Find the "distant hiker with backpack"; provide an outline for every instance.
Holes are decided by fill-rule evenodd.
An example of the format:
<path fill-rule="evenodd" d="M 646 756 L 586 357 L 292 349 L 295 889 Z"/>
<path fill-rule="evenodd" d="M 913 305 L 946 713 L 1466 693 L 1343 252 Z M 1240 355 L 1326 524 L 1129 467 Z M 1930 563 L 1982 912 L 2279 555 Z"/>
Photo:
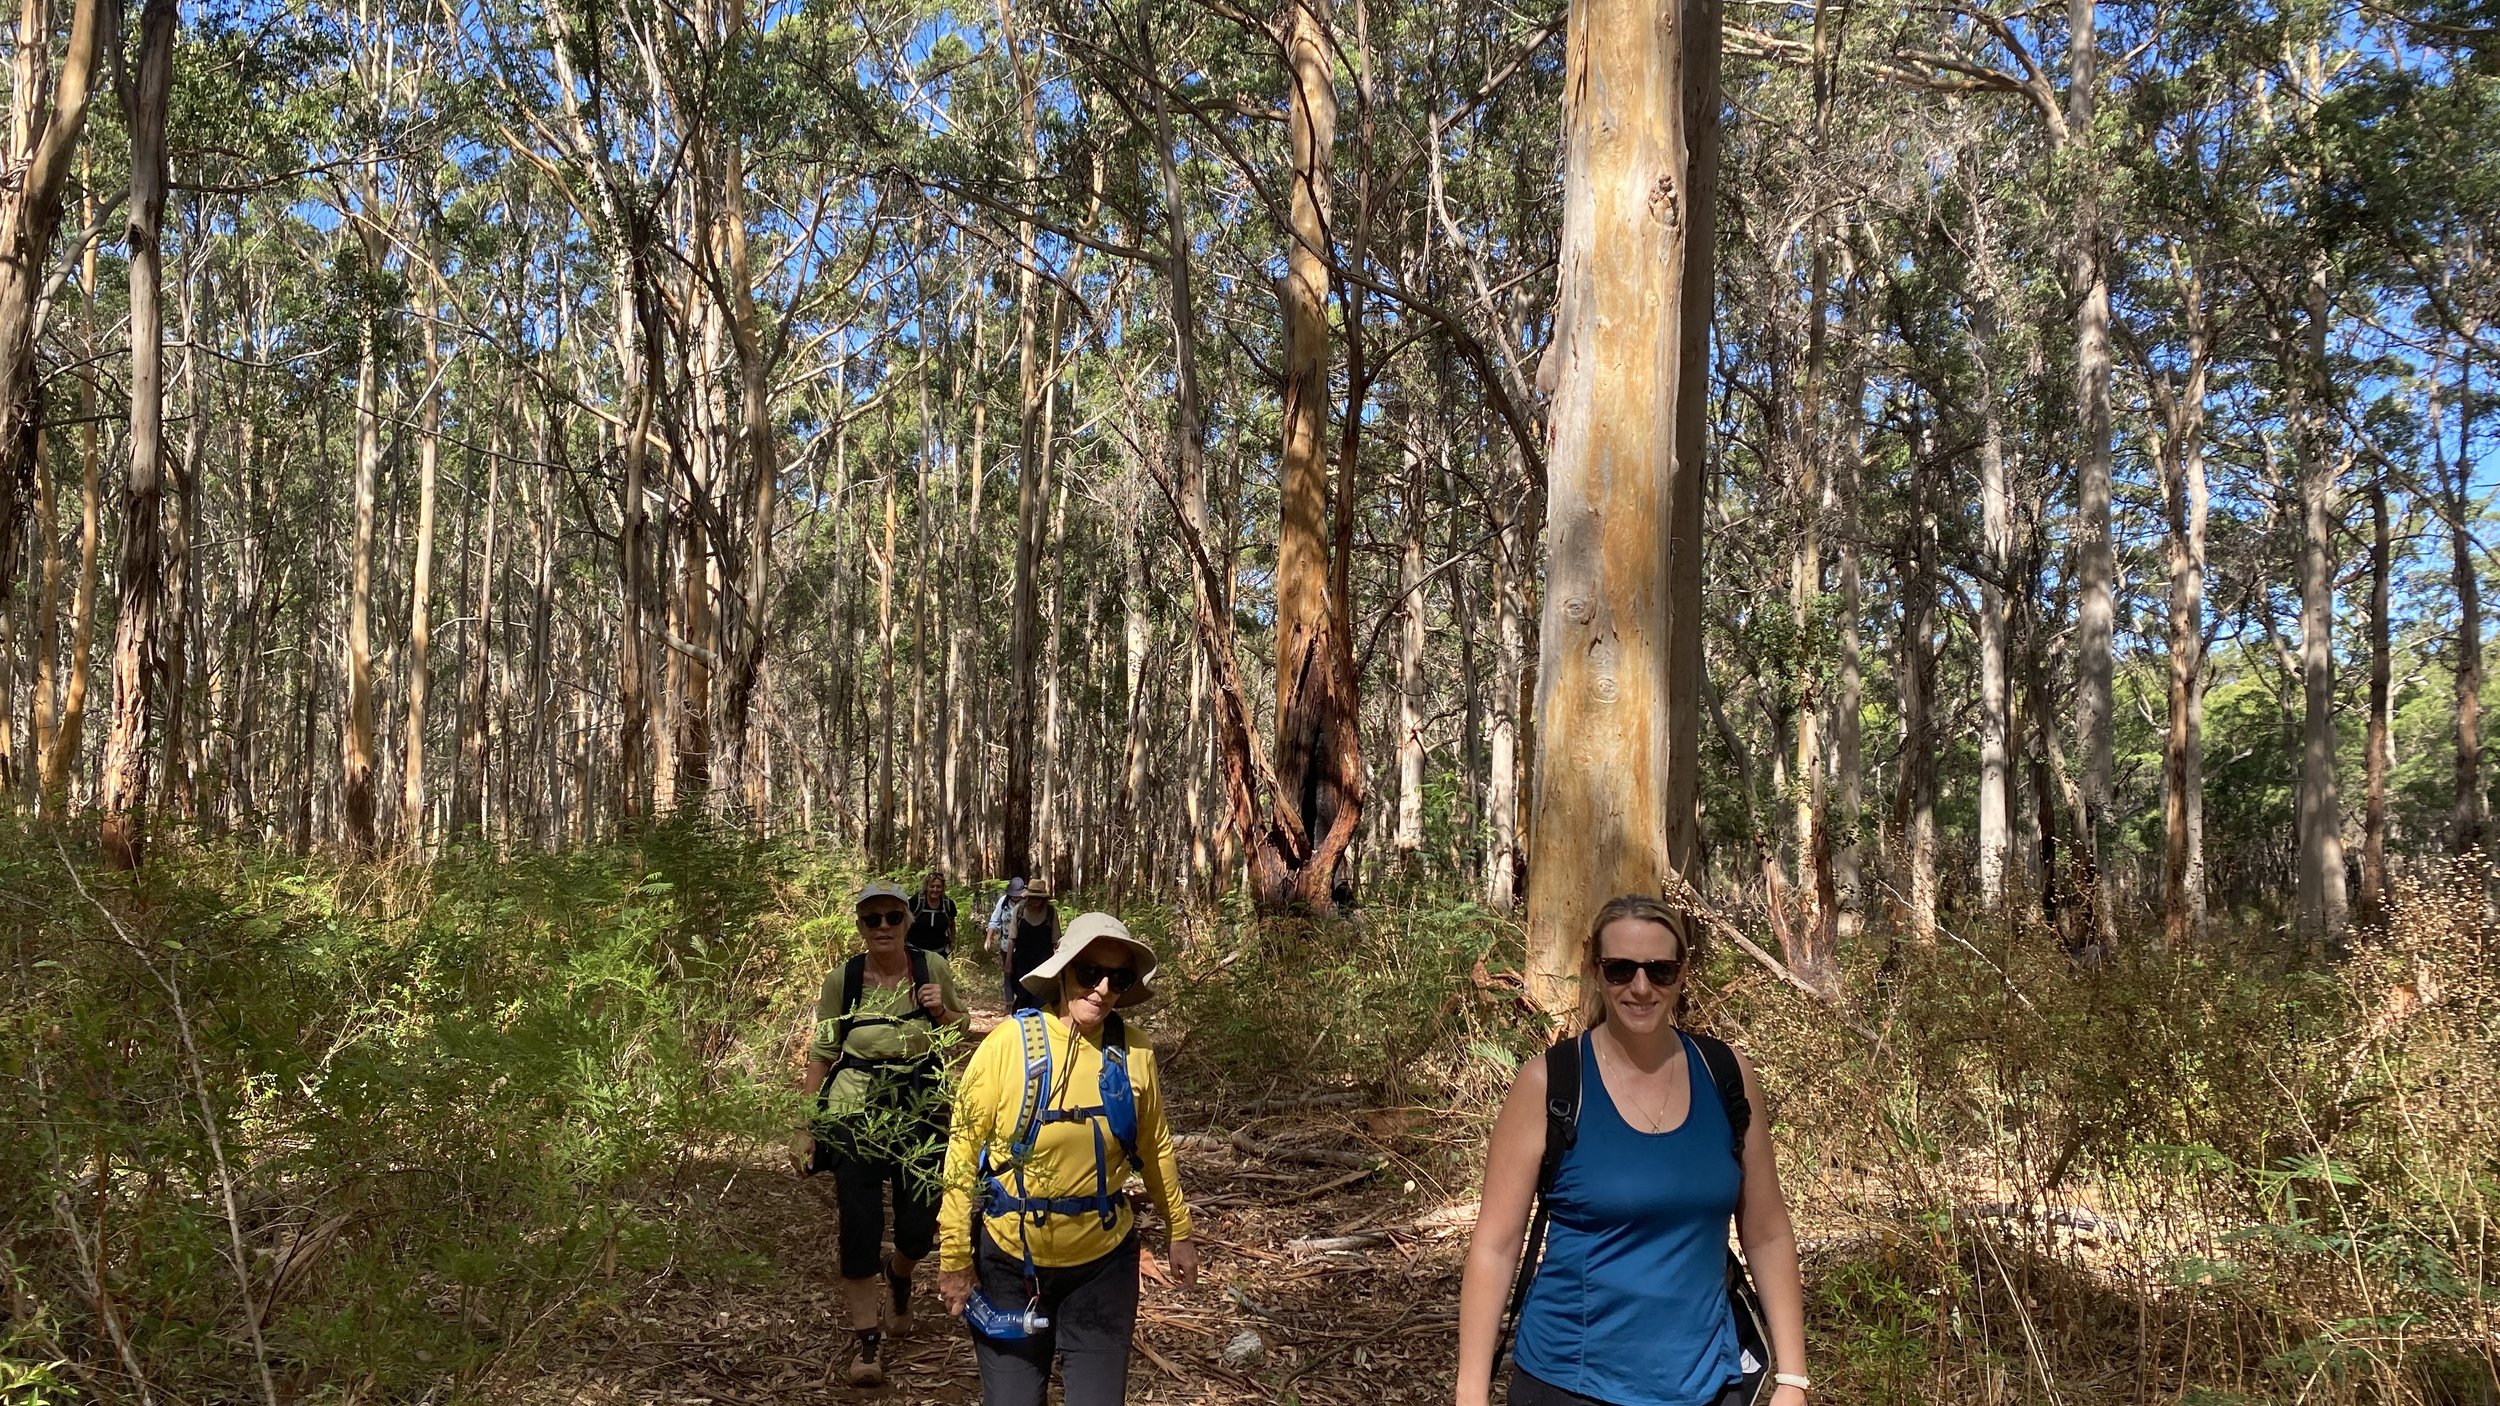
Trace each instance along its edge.
<path fill-rule="evenodd" d="M 839 1263 L 855 1343 L 846 1378 L 854 1386 L 881 1386 L 886 1378 L 879 1352 L 886 1332 L 901 1336 L 910 1325 L 910 1292 L 913 1269 L 932 1249 L 941 1189 L 939 1174 L 947 1126 L 934 1039 L 937 1028 L 966 1025 L 965 1005 L 946 957 L 908 947 L 909 900 L 899 885 L 877 880 L 862 888 L 854 909 L 864 949 L 826 978 L 816 1009 L 816 1035 L 809 1048 L 806 1079 L 818 1097 L 810 1170 L 832 1173 L 839 1212 Z M 880 1263 L 886 1221 L 884 1196 L 892 1186 L 894 1257 Z"/>
<path fill-rule="evenodd" d="M 911 922 L 907 940 L 913 949 L 951 957 L 958 911 L 955 903 L 947 894 L 943 872 L 933 870 L 925 878 L 922 891 L 910 901 Z"/>
<path fill-rule="evenodd" d="M 1148 1000 L 1157 962 L 1152 948 L 1109 914 L 1087 913 L 1072 921 L 1059 943 L 1022 978 L 1046 1009 L 1021 1013 L 992 1030 L 971 1058 L 956 1100 L 941 1219 L 939 1293 L 972 1330 L 985 1406 L 1040 1406 L 1055 1360 L 1062 1376 L 1061 1406 L 1116 1406 L 1123 1401 L 1140 1289 L 1140 1252 L 1135 1209 L 1123 1188 L 1133 1168 L 1170 1227 L 1170 1265 L 1183 1286 L 1195 1285 L 1199 1263 L 1150 1047 L 1130 1044 L 1121 1013 Z"/>
<path fill-rule="evenodd" d="M 1507 1400 L 1527 1406 L 1808 1406 L 1801 1282 L 1791 1221 L 1780 1190 L 1759 1086 L 1750 1065 L 1720 1040 L 1680 1030 L 1696 922 L 1655 897 L 1617 897 L 1599 910 L 1586 943 L 1582 1030 L 1521 1069 L 1493 1129 L 1481 1207 L 1465 1265 L 1460 1304 L 1456 1406 L 1483 1406 L 1515 1325 L 1516 1364 Z M 1740 1265 L 1726 1247 L 1731 1217 L 1745 1256 Z"/>
<path fill-rule="evenodd" d="M 1052 888 L 1047 878 L 1037 877 L 1023 883 L 1007 927 L 1000 954 L 1007 1005 L 1010 1011 L 1038 1009 L 1039 999 L 1023 979 L 1051 957 L 1061 944 L 1060 920 L 1052 899 Z"/>

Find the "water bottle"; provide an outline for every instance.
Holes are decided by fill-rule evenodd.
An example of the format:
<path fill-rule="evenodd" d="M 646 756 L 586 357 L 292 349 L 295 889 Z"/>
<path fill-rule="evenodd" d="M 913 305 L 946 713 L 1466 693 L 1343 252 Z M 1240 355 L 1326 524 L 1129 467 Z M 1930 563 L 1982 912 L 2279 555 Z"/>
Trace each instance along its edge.
<path fill-rule="evenodd" d="M 1022 1340 L 1050 1327 L 1050 1319 L 1041 1312 L 1038 1301 L 1030 1301 L 1020 1310 L 1009 1310 L 1000 1307 L 977 1287 L 968 1295 L 963 1312 L 964 1320 L 982 1337 L 995 1341 Z"/>

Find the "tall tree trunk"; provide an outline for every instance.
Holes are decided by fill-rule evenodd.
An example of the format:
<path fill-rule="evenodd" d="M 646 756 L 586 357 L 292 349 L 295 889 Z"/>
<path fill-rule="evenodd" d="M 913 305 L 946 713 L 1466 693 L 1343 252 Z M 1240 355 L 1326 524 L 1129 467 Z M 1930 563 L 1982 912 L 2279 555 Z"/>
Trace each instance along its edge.
<path fill-rule="evenodd" d="M 81 751 L 85 713 L 92 672 L 91 653 L 100 561 L 101 484 L 100 407 L 94 357 L 98 351 L 94 312 L 96 265 L 95 241 L 90 241 L 82 257 L 89 355 L 80 371 L 80 437 L 82 472 L 82 515 L 79 574 L 72 604 L 71 638 L 60 714 L 43 755 L 41 785 L 48 814 L 65 814 L 70 774 Z"/>
<path fill-rule="evenodd" d="M 645 499 L 649 443 L 655 416 L 657 366 L 651 324 L 657 316 L 639 249 L 623 259 L 625 296 L 618 301 L 616 336 L 626 395 L 622 477 L 619 490 L 621 619 L 618 654 L 620 814 L 630 825 L 648 816 L 652 783 L 649 729 L 650 668 L 647 649 L 648 513 Z"/>
<path fill-rule="evenodd" d="M 58 724 L 56 666 L 61 578 L 65 569 L 59 525 L 56 484 L 57 474 L 48 440 L 39 433 L 32 445 L 36 504 L 36 538 L 39 545 L 39 582 L 31 641 L 32 663 L 30 718 L 32 757 L 21 778 L 40 793 L 41 778 Z M 58 813 L 45 796 L 41 812 L 49 817 Z"/>
<path fill-rule="evenodd" d="M 118 11 L 103 0 L 74 0 L 70 30 L 56 86 L 50 72 L 53 14 L 50 0 L 23 0 L 14 49 L 14 93 L 7 167 L 13 178 L 0 184 L 0 611 L 5 611 L 19 573 L 17 560 L 32 481 L 35 436 L 39 433 L 39 378 L 34 337 L 73 155 L 87 118 L 101 46 Z"/>
<path fill-rule="evenodd" d="M 1923 944 L 1936 937 L 1937 892 L 1936 853 L 1937 746 L 1934 714 L 1936 661 L 1937 556 L 1930 521 L 1935 449 L 1929 429 L 1921 427 L 1914 447 L 1908 512 L 1898 559 L 1902 598 L 1896 678 L 1903 735 L 1891 825 L 1905 874 L 1897 900 L 1896 927 Z"/>
<path fill-rule="evenodd" d="M 1010 608 L 1011 614 L 1002 863 L 1009 875 L 1021 876 L 1033 873 L 1034 763 L 1037 682 L 1035 669 L 1039 630 L 1038 559 L 1044 525 L 1045 487 L 1042 476 L 1040 419 L 1046 378 L 1039 345 L 1036 228 L 1029 219 L 1018 222 L 1016 284 L 1019 405 L 1019 442 L 1016 551 Z M 997 0 L 1002 35 L 1015 69 L 1024 139 L 1020 170 L 1028 184 L 1037 178 L 1039 153 L 1037 79 L 1011 17 L 1008 0 Z"/>
<path fill-rule="evenodd" d="M 2451 574 L 2457 601 L 2458 618 L 2453 661 L 2456 716 L 2454 796 L 2450 830 L 2451 852 L 2464 855 L 2482 847 L 2486 829 L 2486 805 L 2480 774 L 2479 714 L 2483 679 L 2479 581 L 2469 505 L 2473 416 L 2472 350 L 2469 345 L 2460 360 L 2456 402 L 2459 421 L 2455 474 L 2441 480 L 2451 549 Z"/>
<path fill-rule="evenodd" d="M 1524 513 L 1508 487 L 1492 494 L 1495 535 L 1492 547 L 1496 653 L 1488 744 L 1485 798 L 1486 853 L 1485 898 L 1489 910 L 1510 913 L 1518 903 L 1521 857 L 1520 812 L 1520 727 L 1526 666 L 1526 580 L 1530 570 L 1528 534 L 1520 520 Z"/>
<path fill-rule="evenodd" d="M 2168 531 L 2169 605 L 2169 716 L 2164 751 L 2164 939 L 2175 950 L 2204 937 L 2205 913 L 2202 843 L 2202 719 L 2204 661 L 2203 608 L 2208 492 L 2203 446 L 2210 343 L 2201 277 L 2192 265 L 2184 271 L 2188 357 L 2182 386 L 2174 397 L 2155 379 L 2167 432 L 2164 495 Z"/>
<path fill-rule="evenodd" d="M 1692 854 L 1694 778 L 1675 767 L 1697 753 L 1699 529 L 1701 425 L 1687 423 L 1706 382 L 1711 206 L 1717 113 L 1718 9 L 1713 0 L 1679 0 L 1674 22 L 1627 0 L 1572 0 L 1565 35 L 1564 202 L 1553 341 L 1541 375 L 1551 396 L 1547 507 L 1547 581 L 1541 634 L 1533 833 L 1537 851 L 1527 907 L 1529 996 L 1548 1012 L 1572 1009 L 1589 916 L 1611 893 L 1654 893 Z"/>
<path fill-rule="evenodd" d="M 1361 818 L 1358 715 L 1343 636 L 1332 555 L 1326 434 L 1329 412 L 1329 211 L 1338 105 L 1327 0 L 1289 0 L 1286 53 L 1289 72 L 1290 236 L 1285 276 L 1278 285 L 1284 328 L 1280 519 L 1276 579 L 1276 769 L 1282 804 L 1294 825 L 1260 832 L 1249 854 L 1254 901 L 1270 911 L 1298 904 L 1313 911 L 1332 911 L 1335 869 Z M 1348 368 L 1359 385 L 1360 368 Z"/>
<path fill-rule="evenodd" d="M 1836 408 L 1842 415 L 1827 502 L 1835 544 L 1835 585 L 1839 640 L 1831 712 L 1831 752 L 1839 835 L 1832 844 L 1832 870 L 1837 899 L 1836 936 L 1852 936 L 1860 930 L 1867 907 L 1860 844 L 1865 799 L 1862 754 L 1863 699 L 1863 550 L 1859 534 L 1860 480 L 1865 445 L 1865 360 L 1859 351 L 1868 300 L 1855 286 L 1852 250 L 1847 243 L 1842 244 L 1843 326 L 1853 334 Z"/>
<path fill-rule="evenodd" d="M 200 510 L 199 468 L 208 420 L 197 351 L 198 303 L 207 293 L 208 281 L 202 277 L 184 302 L 182 381 L 189 407 L 183 450 L 170 464 L 177 498 L 166 536 L 164 684 L 166 799 L 176 815 L 196 820 L 196 771 L 190 755 L 194 730 L 189 724 L 191 656 L 195 647 L 193 625 L 199 601 L 199 576 L 192 556 Z"/>
<path fill-rule="evenodd" d="M 2386 849 L 2388 774 L 2393 762 L 2392 710 L 2393 706 L 2390 601 L 2393 554 L 2392 530 L 2385 468 L 2382 464 L 2373 475 L 2370 492 L 2373 529 L 2370 564 L 2368 713 L 2365 738 L 2365 808 L 2358 916 L 2365 927 L 2375 927 L 2382 921 L 2390 894 Z"/>
<path fill-rule="evenodd" d="M 165 118 L 177 24 L 176 0 L 146 0 L 130 113 L 132 169 L 128 227 L 131 367 L 130 458 L 123 496 L 120 602 L 113 654 L 114 698 L 101 779 L 101 845 L 111 865 L 135 869 L 143 859 L 143 829 L 150 783 L 149 715 L 162 666 L 157 628 L 163 611 L 161 495 L 164 467 L 160 234 L 166 189 Z"/>
<path fill-rule="evenodd" d="M 1978 352 L 1982 439 L 1980 454 L 1984 570 L 1977 626 L 1980 666 L 1978 841 L 1977 866 L 1982 907 L 1993 913 L 2002 910 L 2011 844 L 2011 693 L 2007 652 L 2007 607 L 2005 583 L 2010 574 L 2013 551 L 2011 501 L 2007 479 L 2004 418 L 1996 372 L 1993 291 L 1984 292 L 1974 315 L 1973 335 Z"/>
<path fill-rule="evenodd" d="M 2110 816 L 2114 740 L 2113 661 L 2116 577 L 2112 533 L 2110 294 L 2092 135 L 2098 91 L 2095 0 L 2069 0 L 2069 75 L 2066 144 L 2085 164 L 2074 217 L 2074 288 L 2077 296 L 2075 392 L 2081 439 L 2077 454 L 2077 508 L 2076 733 L 2082 760 L 2083 831 L 2075 837 L 2080 895 L 2089 910 L 2091 936 L 2105 947 L 2116 941 L 2113 875 L 2103 861 Z"/>
<path fill-rule="evenodd" d="M 735 628 L 723 633 L 727 652 L 723 723 L 733 775 L 751 826 L 763 826 L 768 808 L 765 793 L 765 731 L 755 706 L 768 641 L 772 546 L 778 515 L 780 462 L 770 411 L 772 361 L 765 353 L 756 309 L 755 282 L 747 234 L 743 141 L 732 135 L 726 145 L 722 229 L 726 245 L 731 304 L 730 323 L 739 376 L 740 432 L 752 498 Z M 728 0 L 726 31 L 733 46 L 748 27 L 744 0 Z"/>
<path fill-rule="evenodd" d="M 1398 728 L 1395 752 L 1398 770 L 1398 805 L 1393 845 L 1400 864 L 1411 872 L 1420 864 L 1424 833 L 1423 797 L 1425 750 L 1422 733 L 1425 721 L 1424 658 L 1426 639 L 1423 533 L 1425 516 L 1423 454 L 1411 431 L 1404 444 L 1405 470 L 1402 495 L 1398 648 L 1396 661 L 1398 684 Z"/>
<path fill-rule="evenodd" d="M 2298 789 L 2298 907 L 2300 932 L 2316 951 L 2341 939 L 2347 915 L 2346 879 L 2336 768 L 2332 634 L 2335 580 L 2334 541 L 2340 522 L 2341 457 L 2329 417 L 2330 384 L 2327 363 L 2328 275 L 2323 259 L 2313 257 L 2303 295 L 2306 317 L 2290 369 L 2299 388 L 2296 431 L 2302 531 L 2299 558 L 2301 637 L 2300 662 L 2304 699 L 2301 774 Z"/>
<path fill-rule="evenodd" d="M 466 662 L 466 700 L 463 704 L 452 825 L 455 834 L 471 833 L 483 826 L 487 773 L 489 695 L 492 654 L 498 636 L 494 626 L 495 573 L 503 428 L 499 425 L 489 449 L 479 558 L 475 563 L 474 623 L 469 627 L 470 655 Z"/>
<path fill-rule="evenodd" d="M 440 390 L 441 358 L 432 309 L 421 305 L 414 309 L 421 339 L 425 385 L 421 401 L 418 450 L 419 502 L 410 604 L 409 653 L 403 758 L 402 823 L 408 844 L 419 849 L 426 844 L 425 734 L 430 673 L 431 595 L 437 501 L 437 467 L 442 426 Z"/>
<path fill-rule="evenodd" d="M 350 550 L 344 679 L 346 714 L 342 734 L 342 801 L 346 844 L 355 853 L 369 853 L 376 845 L 375 732 L 370 629 L 373 542 L 381 450 L 379 432 L 381 370 L 379 366 L 380 312 L 369 305 L 360 323 L 355 408 L 354 524 Z M 379 272 L 382 249 L 380 235 L 368 228 L 364 231 L 366 260 L 371 271 Z"/>

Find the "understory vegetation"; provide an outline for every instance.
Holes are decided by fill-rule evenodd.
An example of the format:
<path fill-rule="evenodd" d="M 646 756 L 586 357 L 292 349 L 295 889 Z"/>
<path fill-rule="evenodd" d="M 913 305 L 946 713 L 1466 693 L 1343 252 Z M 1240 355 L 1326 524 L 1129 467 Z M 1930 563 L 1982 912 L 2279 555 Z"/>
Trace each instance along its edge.
<path fill-rule="evenodd" d="M 689 824 L 551 858 L 454 851 L 425 866 L 335 866 L 233 845 L 165 850 L 137 880 L 35 830 L 0 836 L 0 1217 L 0 1402 L 492 1400 L 548 1341 L 594 1328 L 638 1283 L 736 1270 L 705 1229 L 723 1167 L 770 1175 L 799 1110 L 787 1076 L 818 982 L 842 946 L 857 860 Z M 2256 939 L 2167 954 L 2136 942 L 2080 968 L 2050 934 L 2019 927 L 1948 929 L 1933 946 L 1856 942 L 1843 1013 L 1800 995 L 1723 945 L 1711 952 L 1695 1019 L 1738 1040 L 1761 1065 L 1807 1257 L 1815 1375 L 1829 1401 L 2490 1403 L 2500 1298 L 2486 1260 L 2500 1175 L 2500 955 L 2477 867 L 2418 881 L 2347 953 L 2299 961 Z M 1483 1131 L 1513 1070 L 1549 1033 L 1520 997 L 1520 930 L 1449 897 L 1422 891 L 1378 900 L 1349 922 L 1302 926 L 1222 911 L 1132 910 L 1167 958 L 1163 1000 L 1145 1019 L 1192 1116 L 1332 1093 L 1410 1116 L 1389 1139 L 1418 1214 L 1473 1199 Z"/>

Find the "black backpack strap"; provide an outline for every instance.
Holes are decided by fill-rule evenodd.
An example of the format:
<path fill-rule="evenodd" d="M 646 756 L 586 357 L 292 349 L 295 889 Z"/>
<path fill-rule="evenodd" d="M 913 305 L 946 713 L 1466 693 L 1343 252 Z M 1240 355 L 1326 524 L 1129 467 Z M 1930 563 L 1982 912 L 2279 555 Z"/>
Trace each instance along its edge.
<path fill-rule="evenodd" d="M 865 952 L 848 958 L 843 969 L 840 1004 L 838 1009 L 837 1032 L 834 1047 L 838 1056 L 842 1053 L 854 1024 L 854 1014 L 861 998 L 866 960 Z"/>
<path fill-rule="evenodd" d="M 927 950 L 907 945 L 907 949 L 912 987 L 912 1012 L 935 1026 L 937 1017 L 918 1002 L 917 995 L 919 988 L 930 983 Z"/>
<path fill-rule="evenodd" d="M 1687 1036 L 1700 1052 L 1727 1116 L 1731 1129 L 1733 1155 L 1742 1163 L 1744 1139 L 1750 1125 L 1752 1111 L 1745 1090 L 1741 1067 L 1734 1051 L 1727 1043 L 1707 1035 L 1687 1032 Z"/>
<path fill-rule="evenodd" d="M 1580 1037 L 1572 1036 L 1553 1044 L 1544 1054 L 1547 1077 L 1545 1108 L 1546 1127 L 1531 1218 L 1494 1351 L 1492 1369 L 1495 1375 L 1514 1335 L 1527 1291 L 1539 1267 L 1550 1216 L 1550 1196 L 1565 1157 L 1576 1142 L 1576 1124 L 1580 1106 L 1583 1071 Z"/>

